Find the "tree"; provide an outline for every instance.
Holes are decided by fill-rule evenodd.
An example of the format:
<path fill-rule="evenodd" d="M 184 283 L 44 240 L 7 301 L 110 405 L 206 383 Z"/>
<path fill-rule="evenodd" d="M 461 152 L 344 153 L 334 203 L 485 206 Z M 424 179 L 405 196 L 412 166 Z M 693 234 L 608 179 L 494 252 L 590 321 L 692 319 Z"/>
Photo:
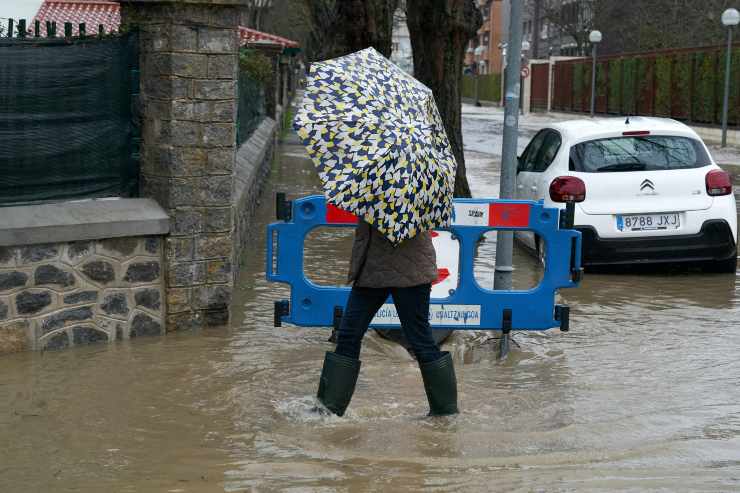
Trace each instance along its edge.
<path fill-rule="evenodd" d="M 458 165 L 455 190 L 455 196 L 471 196 L 466 176 L 461 127 L 461 87 L 464 56 L 468 41 L 475 36 L 482 23 L 481 13 L 473 0 L 405 0 L 407 17 L 414 56 L 414 75 L 432 90 Z M 388 58 L 391 54 L 394 14 L 401 0 L 303 0 L 302 22 L 292 24 L 301 28 L 304 38 L 294 35 L 303 41 L 304 50 L 309 61 L 337 57 L 372 46 Z M 278 0 L 273 12 L 272 22 L 282 22 L 300 8 L 287 6 L 295 4 L 295 0 Z M 278 34 L 289 35 L 287 30 L 275 29 Z"/>
<path fill-rule="evenodd" d="M 470 190 L 466 175 L 461 124 L 461 90 L 464 59 L 468 41 L 476 35 L 483 22 L 481 13 L 473 0 L 407 0 L 407 19 L 414 56 L 414 76 L 432 90 L 444 124 L 446 132 L 458 165 L 455 188 L 455 197 L 470 197 Z"/>
<path fill-rule="evenodd" d="M 542 12 L 543 0 L 531 0 L 532 20 L 533 29 L 532 29 L 531 58 L 536 59 L 540 57 L 540 40 L 542 28 Z"/>
<path fill-rule="evenodd" d="M 548 22 L 563 36 L 571 37 L 577 46 L 577 50 L 580 55 L 585 55 L 587 50 L 589 34 L 594 29 L 594 18 L 597 7 L 597 3 L 605 0 L 580 0 L 566 3 L 561 0 L 535 0 L 534 7 L 541 7 L 544 19 Z M 538 37 L 540 33 L 536 31 L 534 35 Z"/>
<path fill-rule="evenodd" d="M 245 0 L 242 8 L 241 17 L 241 25 L 259 30 L 263 29 L 264 16 L 269 15 L 269 12 L 273 6 L 272 2 L 268 0 Z"/>
<path fill-rule="evenodd" d="M 604 40 L 599 48 L 600 52 L 606 54 L 647 51 L 661 49 L 687 48 L 721 44 L 724 40 L 726 34 L 720 20 L 722 12 L 727 8 L 738 5 L 736 0 L 705 0 L 698 2 L 691 0 L 633 0 L 629 2 L 614 2 L 606 0 L 597 0 L 594 15 L 594 26 L 603 32 Z"/>
<path fill-rule="evenodd" d="M 324 59 L 337 57 L 369 47 L 373 47 L 385 56 L 390 57 L 392 45 L 393 19 L 399 0 L 306 0 L 312 23 L 311 36 L 312 59 Z"/>

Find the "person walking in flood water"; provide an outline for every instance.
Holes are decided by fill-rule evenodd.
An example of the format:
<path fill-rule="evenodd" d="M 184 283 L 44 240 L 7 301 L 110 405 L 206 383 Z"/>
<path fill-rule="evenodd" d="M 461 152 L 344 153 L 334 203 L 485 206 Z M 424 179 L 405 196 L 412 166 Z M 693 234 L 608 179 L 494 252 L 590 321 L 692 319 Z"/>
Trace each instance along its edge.
<path fill-rule="evenodd" d="M 390 294 L 396 308 L 404 335 L 419 364 L 430 408 L 430 415 L 447 415 L 458 413 L 456 379 L 452 360 L 449 352 L 441 352 L 433 338 L 429 318 L 429 307 L 431 286 L 438 276 L 435 253 L 430 232 L 423 232 L 395 246 L 368 223 L 360 221 L 356 230 L 350 265 L 349 280 L 353 285 L 337 334 L 337 345 L 335 351 L 326 353 L 317 398 L 333 413 L 342 416 L 351 400 L 361 365 L 359 358 L 362 340 L 373 318 Z"/>
<path fill-rule="evenodd" d="M 349 279 L 353 284 L 338 331 L 336 351 L 326 353 L 317 397 L 333 414 L 343 415 L 353 395 L 361 364 L 359 358 L 363 338 L 373 317 L 390 295 L 395 303 L 403 332 L 420 366 L 432 416 L 458 413 L 456 380 L 451 357 L 434 343 L 429 320 L 430 286 L 438 277 L 431 230 L 449 226 L 453 213 L 452 199 L 457 165 L 431 90 L 397 67 L 371 47 L 346 56 L 312 64 L 304 96 L 294 121 L 294 128 L 315 164 L 328 203 L 359 218 L 353 249 Z"/>

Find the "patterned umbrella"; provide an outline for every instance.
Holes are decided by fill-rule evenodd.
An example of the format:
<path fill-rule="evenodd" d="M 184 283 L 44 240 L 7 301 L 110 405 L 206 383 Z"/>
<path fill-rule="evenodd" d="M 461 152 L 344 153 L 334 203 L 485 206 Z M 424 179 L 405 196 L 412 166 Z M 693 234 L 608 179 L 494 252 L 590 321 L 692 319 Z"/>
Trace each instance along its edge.
<path fill-rule="evenodd" d="M 354 214 L 371 224 L 396 245 L 420 232 L 450 225 L 456 164 L 431 90 L 400 69 L 371 47 L 352 54 L 312 65 L 304 98 L 294 121 L 294 126 L 316 167 L 329 203 Z"/>

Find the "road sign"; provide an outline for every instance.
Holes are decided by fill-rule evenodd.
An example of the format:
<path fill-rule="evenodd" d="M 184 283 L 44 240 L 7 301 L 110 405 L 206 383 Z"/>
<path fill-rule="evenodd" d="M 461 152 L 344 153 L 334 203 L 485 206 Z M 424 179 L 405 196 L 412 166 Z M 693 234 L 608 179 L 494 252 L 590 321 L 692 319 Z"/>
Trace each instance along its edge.
<path fill-rule="evenodd" d="M 455 199 L 453 224 L 448 228 L 434 232 L 433 243 L 437 252 L 439 275 L 432 289 L 430 308 L 430 323 L 435 328 L 455 330 L 473 329 L 488 330 L 544 330 L 557 327 L 568 330 L 569 310 L 567 306 L 554 304 L 557 289 L 576 287 L 580 281 L 581 235 L 577 231 L 561 228 L 561 211 L 532 201 L 481 199 Z M 303 249 L 306 236 L 319 226 L 352 227 L 358 222 L 355 216 L 326 203 L 324 196 L 312 196 L 289 202 L 280 197 L 277 206 L 279 222 L 268 225 L 266 241 L 266 276 L 269 281 L 287 283 L 291 288 L 290 299 L 275 302 L 275 324 L 279 327 L 283 322 L 308 327 L 335 327 L 349 295 L 350 288 L 319 286 L 307 280 L 303 271 Z M 483 234 L 492 230 L 533 230 L 545 243 L 545 272 L 539 285 L 526 291 L 495 291 L 481 287 L 474 278 L 473 264 L 477 245 Z M 373 320 L 371 327 L 385 329 L 399 328 L 400 323 L 390 298 Z"/>
<path fill-rule="evenodd" d="M 530 74 L 530 70 L 528 66 L 525 66 L 521 68 L 521 77 L 524 78 L 528 78 Z"/>

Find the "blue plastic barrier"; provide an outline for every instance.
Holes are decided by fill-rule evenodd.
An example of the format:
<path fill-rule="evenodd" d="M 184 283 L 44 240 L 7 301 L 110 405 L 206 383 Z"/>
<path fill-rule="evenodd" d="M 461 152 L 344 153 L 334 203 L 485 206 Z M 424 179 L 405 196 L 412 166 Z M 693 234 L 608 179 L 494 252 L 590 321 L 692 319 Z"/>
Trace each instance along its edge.
<path fill-rule="evenodd" d="M 441 298 L 432 297 L 430 308 L 430 322 L 435 329 L 458 330 L 544 330 L 556 327 L 568 331 L 569 307 L 554 304 L 557 289 L 576 287 L 581 279 L 581 237 L 579 232 L 567 228 L 569 222 L 566 211 L 547 207 L 539 202 L 484 199 L 455 199 L 455 218 L 451 227 L 446 228 L 459 243 L 459 274 L 455 288 L 448 291 L 448 296 Z M 269 281 L 286 283 L 291 286 L 290 300 L 275 302 L 275 325 L 280 326 L 283 322 L 306 327 L 336 327 L 351 288 L 319 286 L 307 280 L 304 273 L 303 256 L 305 237 L 314 229 L 321 226 L 352 227 L 356 225 L 356 217 L 327 204 L 323 196 L 312 196 L 285 202 L 283 194 L 278 194 L 278 218 L 284 220 L 268 225 L 267 233 L 266 277 Z M 545 273 L 539 285 L 526 291 L 495 291 L 481 287 L 475 280 L 473 267 L 476 245 L 483 234 L 492 230 L 532 230 L 545 242 Z M 400 327 L 391 304 L 382 308 L 370 327 L 386 329 Z"/>

